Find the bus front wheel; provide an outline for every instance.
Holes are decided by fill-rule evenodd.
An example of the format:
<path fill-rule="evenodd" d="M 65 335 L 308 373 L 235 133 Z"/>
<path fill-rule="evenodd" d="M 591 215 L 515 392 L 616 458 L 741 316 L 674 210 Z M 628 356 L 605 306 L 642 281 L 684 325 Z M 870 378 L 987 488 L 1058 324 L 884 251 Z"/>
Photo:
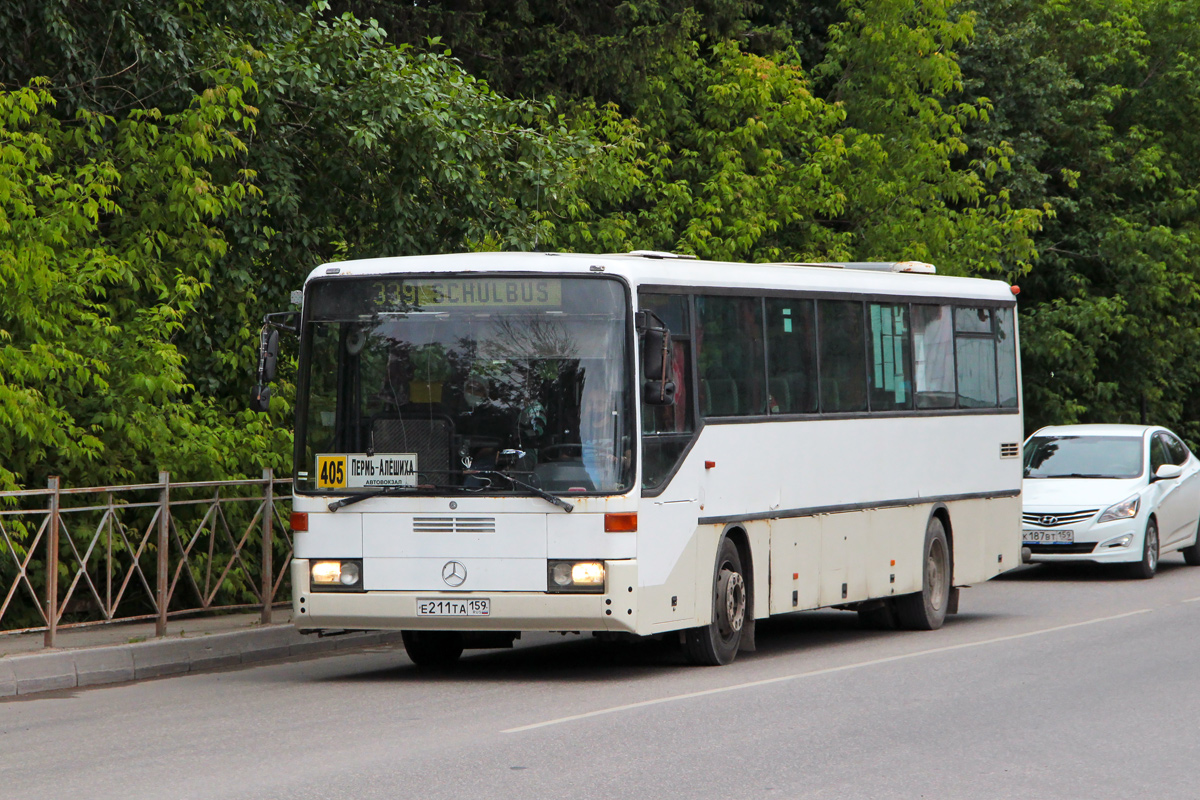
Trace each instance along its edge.
<path fill-rule="evenodd" d="M 727 665 L 733 661 L 739 649 L 748 606 L 747 599 L 747 587 L 738 550 L 735 544 L 728 538 L 723 538 L 718 551 L 714 580 L 712 620 L 708 625 L 687 630 L 684 637 L 684 647 L 687 660 L 692 664 L 708 666 Z"/>
<path fill-rule="evenodd" d="M 455 663 L 461 655 L 464 648 L 461 634 L 454 631 L 422 631 L 404 630 L 401 635 L 407 654 L 418 668 L 427 669 L 445 668 Z"/>
<path fill-rule="evenodd" d="M 951 569 L 949 545 L 942 520 L 936 516 L 932 516 L 927 526 L 923 550 L 922 591 L 897 597 L 892 601 L 900 627 L 911 630 L 934 630 L 941 627 L 947 614 L 951 592 Z"/>

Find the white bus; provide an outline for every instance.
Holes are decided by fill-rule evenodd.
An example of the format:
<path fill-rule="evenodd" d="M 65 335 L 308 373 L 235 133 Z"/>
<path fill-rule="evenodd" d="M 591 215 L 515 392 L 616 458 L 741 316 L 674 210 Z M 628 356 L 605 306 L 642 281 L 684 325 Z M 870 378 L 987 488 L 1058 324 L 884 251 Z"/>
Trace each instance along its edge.
<path fill-rule="evenodd" d="M 579 631 L 602 635 L 677 636 L 692 663 L 719 665 L 754 647 L 756 619 L 824 606 L 856 611 L 869 626 L 935 629 L 957 608 L 958 590 L 1020 564 L 1021 411 L 1014 292 L 1004 282 L 943 276 L 915 262 L 811 265 L 700 262 L 663 253 L 622 254 L 488 253 L 362 260 L 320 266 L 306 279 L 301 316 L 295 458 L 293 594 L 295 625 L 306 631 L 402 629 L 409 656 L 423 667 L 453 662 L 464 648 L 510 646 L 521 631 Z M 264 335 L 264 359 L 273 365 L 275 337 Z"/>

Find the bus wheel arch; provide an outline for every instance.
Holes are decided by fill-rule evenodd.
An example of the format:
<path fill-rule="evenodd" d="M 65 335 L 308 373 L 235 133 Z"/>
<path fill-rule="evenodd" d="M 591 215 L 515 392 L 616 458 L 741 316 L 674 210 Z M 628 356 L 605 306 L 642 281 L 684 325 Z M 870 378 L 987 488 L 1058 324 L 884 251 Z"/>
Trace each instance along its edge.
<path fill-rule="evenodd" d="M 749 541 L 743 528 L 730 527 L 723 532 L 717 544 L 712 583 L 712 619 L 707 625 L 689 629 L 683 632 L 684 653 L 689 663 L 708 666 L 722 666 L 732 662 L 741 649 L 753 649 L 753 581 Z"/>

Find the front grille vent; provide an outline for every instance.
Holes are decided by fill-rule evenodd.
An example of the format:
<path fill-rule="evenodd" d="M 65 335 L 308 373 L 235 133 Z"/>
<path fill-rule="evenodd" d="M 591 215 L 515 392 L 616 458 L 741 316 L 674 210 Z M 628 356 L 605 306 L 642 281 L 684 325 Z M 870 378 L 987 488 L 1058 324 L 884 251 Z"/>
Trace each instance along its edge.
<path fill-rule="evenodd" d="M 1096 545 L 1093 541 L 1089 543 L 1059 544 L 1045 544 L 1041 543 L 1025 544 L 1024 546 L 1030 549 L 1031 553 L 1035 555 L 1048 554 L 1085 554 L 1092 553 Z"/>
<path fill-rule="evenodd" d="M 428 534 L 490 534 L 495 533 L 495 517 L 413 517 L 413 532 Z"/>
<path fill-rule="evenodd" d="M 1000 443 L 1000 458 L 1015 458 L 1020 456 L 1020 445 L 1016 442 L 1009 443 Z"/>
<path fill-rule="evenodd" d="M 1097 513 L 1099 509 L 1061 512 L 1031 513 L 1027 512 L 1022 514 L 1023 521 L 1027 526 L 1044 527 L 1060 527 L 1085 521 Z"/>

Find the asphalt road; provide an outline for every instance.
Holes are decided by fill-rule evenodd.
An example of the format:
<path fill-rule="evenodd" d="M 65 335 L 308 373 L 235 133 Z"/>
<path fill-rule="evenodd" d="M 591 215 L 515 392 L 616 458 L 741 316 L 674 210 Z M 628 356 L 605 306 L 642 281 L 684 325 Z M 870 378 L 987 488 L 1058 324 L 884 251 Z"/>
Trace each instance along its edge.
<path fill-rule="evenodd" d="M 759 624 L 758 649 L 725 668 L 687 668 L 676 650 L 663 642 L 614 647 L 581 637 L 527 636 L 514 650 L 468 653 L 455 673 L 435 676 L 419 673 L 397 647 L 0 702 L 0 798 L 478 798 L 935 798 L 1198 798 L 1200 790 L 1200 574 L 1173 554 L 1152 582 L 1127 581 L 1102 568 L 1027 567 L 963 592 L 959 614 L 938 632 L 865 632 L 848 612 L 806 612 Z"/>

